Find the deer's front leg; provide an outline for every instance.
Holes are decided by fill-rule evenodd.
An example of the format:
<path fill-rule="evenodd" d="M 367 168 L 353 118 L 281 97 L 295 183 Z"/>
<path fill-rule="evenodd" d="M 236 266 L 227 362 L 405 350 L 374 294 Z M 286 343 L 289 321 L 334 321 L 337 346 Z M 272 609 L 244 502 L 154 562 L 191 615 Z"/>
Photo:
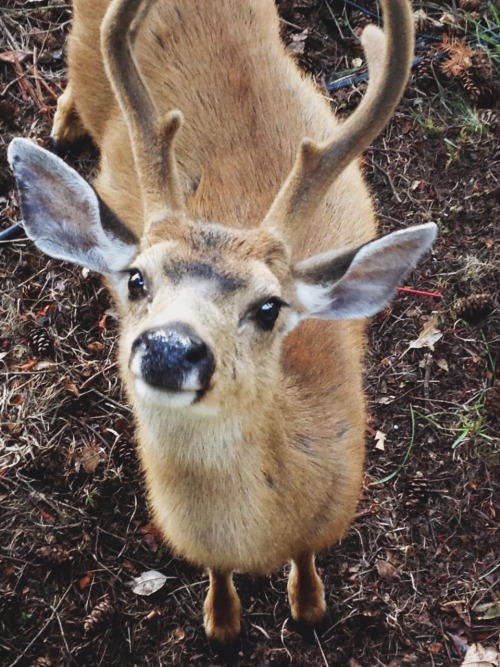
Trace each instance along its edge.
<path fill-rule="evenodd" d="M 324 596 L 324 588 L 315 567 L 313 553 L 306 553 L 293 560 L 288 582 L 288 595 L 293 619 L 298 622 L 309 626 L 313 626 L 321 622 L 325 616 L 326 606 Z"/>
<path fill-rule="evenodd" d="M 223 644 L 229 644 L 238 638 L 240 631 L 240 601 L 232 580 L 232 573 L 222 572 L 215 570 L 209 570 L 210 586 L 204 605 L 204 625 L 207 636 L 211 639 Z"/>

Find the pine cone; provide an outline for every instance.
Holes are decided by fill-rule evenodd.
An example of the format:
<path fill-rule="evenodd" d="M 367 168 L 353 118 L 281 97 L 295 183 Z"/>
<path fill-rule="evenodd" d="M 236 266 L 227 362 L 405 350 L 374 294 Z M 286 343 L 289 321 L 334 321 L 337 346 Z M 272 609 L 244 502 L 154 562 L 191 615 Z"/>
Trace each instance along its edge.
<path fill-rule="evenodd" d="M 490 57 L 483 49 L 475 48 L 472 57 L 472 69 L 474 74 L 477 78 L 489 81 L 493 75 L 493 65 Z"/>
<path fill-rule="evenodd" d="M 471 72 L 469 71 L 461 74 L 460 78 L 465 89 L 468 93 L 470 97 L 472 102 L 477 103 L 481 94 L 481 90 Z"/>
<path fill-rule="evenodd" d="M 38 327 L 31 330 L 28 335 L 28 340 L 34 355 L 38 357 L 50 356 L 53 352 L 54 347 L 52 337 L 46 328 Z"/>
<path fill-rule="evenodd" d="M 138 463 L 135 451 L 132 445 L 128 441 L 123 441 L 117 445 L 113 453 L 113 458 L 117 466 L 120 466 L 124 477 L 130 479 L 137 477 Z"/>
<path fill-rule="evenodd" d="M 413 12 L 413 17 L 415 29 L 416 33 L 424 33 L 428 31 L 432 24 L 425 10 L 421 9 L 418 9 Z"/>
<path fill-rule="evenodd" d="M 468 296 L 463 298 L 458 301 L 455 307 L 455 312 L 457 317 L 466 321 L 472 324 L 476 324 L 480 322 L 490 315 L 494 308 L 493 300 L 489 294 L 485 293 Z"/>
<path fill-rule="evenodd" d="M 430 83 L 428 82 L 436 81 L 436 66 L 438 63 L 436 60 L 434 51 L 422 58 L 416 69 L 416 75 L 418 83 L 421 84 Z"/>
<path fill-rule="evenodd" d="M 488 389 L 485 395 L 484 404 L 484 409 L 486 414 L 493 419 L 500 421 L 500 379 L 492 387 Z"/>
<path fill-rule="evenodd" d="M 61 565 L 73 559 L 71 553 L 59 545 L 48 545 L 38 549 L 36 553 L 39 559 L 51 565 Z"/>
<path fill-rule="evenodd" d="M 430 491 L 429 490 L 429 484 L 428 480 L 424 479 L 422 473 L 416 473 L 416 475 L 411 477 L 407 480 L 407 485 L 404 500 L 404 505 L 410 514 L 418 514 L 423 508 L 427 506 Z"/>
<path fill-rule="evenodd" d="M 105 595 L 98 604 L 97 604 L 86 618 L 83 625 L 85 633 L 91 635 L 97 634 L 102 630 L 106 628 L 109 624 L 108 622 L 115 613 L 114 607 L 109 596 Z"/>

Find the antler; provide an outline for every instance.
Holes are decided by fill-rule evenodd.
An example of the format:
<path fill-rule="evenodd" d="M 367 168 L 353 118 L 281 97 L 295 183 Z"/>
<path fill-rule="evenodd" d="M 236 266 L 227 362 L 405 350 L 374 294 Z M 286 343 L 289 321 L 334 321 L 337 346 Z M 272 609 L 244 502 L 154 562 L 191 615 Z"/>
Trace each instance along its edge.
<path fill-rule="evenodd" d="M 370 76 L 367 92 L 356 112 L 340 126 L 334 137 L 327 143 L 319 144 L 308 138 L 303 139 L 292 170 L 273 203 L 263 222 L 267 226 L 282 228 L 288 237 L 293 236 L 294 229 L 313 214 L 331 185 L 348 164 L 358 156 L 377 136 L 392 115 L 399 101 L 409 76 L 413 52 L 413 24 L 411 8 L 408 0 L 382 0 L 385 31 L 370 25 L 363 32 L 361 40 L 364 48 Z"/>
<path fill-rule="evenodd" d="M 150 3 L 142 0 L 113 0 L 106 13 L 101 28 L 101 47 L 106 73 L 129 129 L 133 153 L 144 203 L 146 230 L 154 220 L 162 219 L 167 212 L 184 210 L 185 203 L 174 152 L 175 136 L 183 121 L 183 115 L 178 111 L 172 111 L 160 118 L 148 89 L 140 73 L 132 51 L 136 30 L 131 26 L 142 5 L 141 18 L 147 13 Z"/>

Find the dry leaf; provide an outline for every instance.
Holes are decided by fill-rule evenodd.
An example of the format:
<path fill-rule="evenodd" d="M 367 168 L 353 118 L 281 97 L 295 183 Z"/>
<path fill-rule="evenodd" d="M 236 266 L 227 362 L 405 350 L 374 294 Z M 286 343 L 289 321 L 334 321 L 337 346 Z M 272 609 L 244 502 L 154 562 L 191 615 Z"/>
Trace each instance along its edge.
<path fill-rule="evenodd" d="M 93 341 L 93 342 L 88 343 L 87 347 L 92 351 L 96 352 L 100 352 L 103 350 L 104 346 L 102 342 L 97 341 Z"/>
<path fill-rule="evenodd" d="M 87 571 L 86 575 L 82 578 L 79 581 L 79 585 L 80 589 L 83 589 L 90 585 L 93 579 L 93 572 L 91 571 Z"/>
<path fill-rule="evenodd" d="M 377 560 L 375 564 L 378 574 L 381 578 L 388 579 L 394 579 L 399 578 L 399 573 L 397 569 L 393 564 L 386 560 Z"/>
<path fill-rule="evenodd" d="M 434 351 L 434 344 L 441 339 L 443 335 L 436 326 L 438 322 L 438 316 L 433 316 L 425 325 L 420 333 L 418 338 L 410 343 L 409 349 L 418 349 L 426 347 Z"/>
<path fill-rule="evenodd" d="M 479 618 L 482 620 L 488 620 L 498 618 L 500 618 L 500 601 L 479 605 L 473 610 L 480 613 L 484 612 L 484 615 Z"/>
<path fill-rule="evenodd" d="M 107 328 L 106 322 L 107 316 L 105 312 L 101 317 L 98 322 L 98 330 L 102 333 L 106 332 Z"/>
<path fill-rule="evenodd" d="M 131 584 L 132 588 L 132 591 L 138 595 L 149 596 L 161 589 L 164 585 L 168 577 L 157 571 L 153 570 L 148 570 L 138 577 L 134 577 L 134 583 Z"/>
<path fill-rule="evenodd" d="M 20 366 L 20 370 L 24 372 L 27 372 L 33 369 L 37 366 L 38 362 L 39 361 L 35 359 L 31 359 L 27 362 Z"/>
<path fill-rule="evenodd" d="M 444 371 L 447 372 L 449 371 L 449 366 L 448 362 L 444 359 L 438 359 L 436 363 L 439 368 Z"/>
<path fill-rule="evenodd" d="M 79 398 L 80 394 L 78 387 L 72 382 L 68 380 L 65 383 L 65 389 L 73 394 Z"/>
<path fill-rule="evenodd" d="M 471 645 L 466 654 L 462 667 L 499 667 L 499 653 L 494 649 L 488 648 L 484 648 L 478 643 Z"/>
<path fill-rule="evenodd" d="M 396 398 L 393 394 L 389 396 L 385 396 L 375 400 L 375 403 L 383 405 L 387 405 L 392 403 L 395 399 Z"/>
<path fill-rule="evenodd" d="M 4 52 L 0 53 L 0 61 L 7 62 L 15 64 L 17 62 L 22 62 L 32 55 L 33 53 L 20 50 L 14 50 L 12 51 Z"/>
<path fill-rule="evenodd" d="M 98 449 L 94 445 L 90 445 L 84 449 L 81 458 L 81 463 L 83 468 L 86 473 L 90 474 L 94 473 L 100 461 L 100 454 Z"/>
<path fill-rule="evenodd" d="M 378 430 L 377 431 L 375 435 L 375 449 L 382 451 L 384 451 L 385 447 L 386 435 L 382 432 Z"/>

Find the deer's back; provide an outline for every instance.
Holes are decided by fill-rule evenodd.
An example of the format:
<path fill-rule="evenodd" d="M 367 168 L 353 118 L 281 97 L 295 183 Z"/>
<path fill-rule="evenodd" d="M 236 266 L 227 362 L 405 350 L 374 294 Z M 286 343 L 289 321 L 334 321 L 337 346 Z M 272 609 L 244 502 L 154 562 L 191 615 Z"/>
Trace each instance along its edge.
<path fill-rule="evenodd" d="M 303 76 L 285 51 L 279 35 L 279 23 L 273 0 L 206 0 L 202 3 L 157 0 L 139 29 L 134 49 L 142 72 L 159 112 L 164 113 L 176 108 L 183 112 L 186 123 L 178 137 L 176 154 L 187 192 L 189 215 L 236 227 L 257 225 L 265 214 L 291 167 L 300 141 L 305 136 L 320 140 L 331 137 L 338 125 L 328 102 L 311 81 Z M 108 0 L 92 3 L 76 0 L 74 26 L 69 49 L 69 64 L 78 112 L 103 153 L 101 172 L 96 184 L 101 195 L 129 226 L 139 231 L 142 210 L 127 130 L 106 79 L 99 50 L 99 28 Z M 363 242 L 374 235 L 374 225 L 370 199 L 357 167 L 352 165 L 337 181 L 315 220 L 304 221 L 304 234 L 297 244 L 296 256 L 306 256 L 332 246 Z"/>

